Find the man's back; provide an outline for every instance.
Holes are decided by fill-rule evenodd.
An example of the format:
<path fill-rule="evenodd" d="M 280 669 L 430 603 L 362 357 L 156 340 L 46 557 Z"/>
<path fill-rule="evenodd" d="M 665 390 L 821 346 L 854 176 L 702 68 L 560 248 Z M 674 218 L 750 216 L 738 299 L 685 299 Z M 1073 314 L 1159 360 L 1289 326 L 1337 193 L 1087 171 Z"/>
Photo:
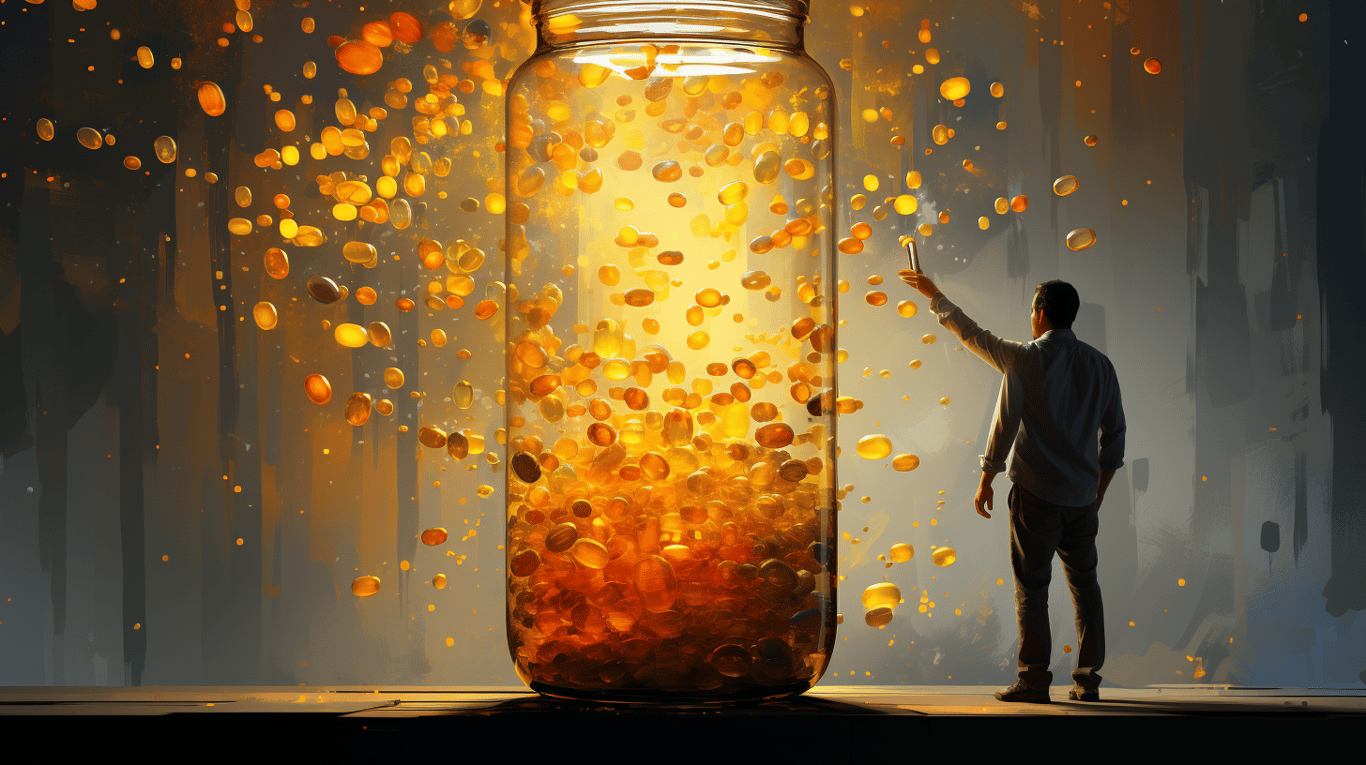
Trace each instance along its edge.
<path fill-rule="evenodd" d="M 1051 329 L 1032 342 L 1020 343 L 996 337 L 979 326 L 939 292 L 930 305 L 941 321 L 972 350 L 1004 375 L 998 407 L 982 464 L 984 470 L 1004 471 L 1007 452 L 1014 446 L 1008 469 L 1009 479 L 1032 493 L 1058 505 L 1083 506 L 1096 500 L 1100 469 L 1113 470 L 1122 466 L 1125 424 L 1117 376 L 1110 360 L 1096 348 L 1078 340 L 1071 329 Z"/>

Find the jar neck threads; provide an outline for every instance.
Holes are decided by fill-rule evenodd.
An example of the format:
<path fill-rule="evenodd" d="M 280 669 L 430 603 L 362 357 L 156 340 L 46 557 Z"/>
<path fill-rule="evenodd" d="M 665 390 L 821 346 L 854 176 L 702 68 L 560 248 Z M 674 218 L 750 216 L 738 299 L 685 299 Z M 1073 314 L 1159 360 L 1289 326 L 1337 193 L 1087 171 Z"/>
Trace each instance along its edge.
<path fill-rule="evenodd" d="M 543 49 L 571 47 L 588 43 L 681 40 L 708 40 L 792 49 L 803 47 L 803 26 L 807 20 L 808 0 L 681 0 L 677 2 L 623 2 L 619 0 L 534 0 L 533 15 L 537 24 L 539 48 Z"/>

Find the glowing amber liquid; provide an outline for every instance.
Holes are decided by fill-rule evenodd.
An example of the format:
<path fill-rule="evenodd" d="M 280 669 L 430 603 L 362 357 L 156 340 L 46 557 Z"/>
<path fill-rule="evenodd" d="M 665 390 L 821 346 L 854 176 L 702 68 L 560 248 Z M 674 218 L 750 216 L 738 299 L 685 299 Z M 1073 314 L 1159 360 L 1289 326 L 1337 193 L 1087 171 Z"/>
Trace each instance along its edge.
<path fill-rule="evenodd" d="M 808 60 L 762 48 L 592 46 L 542 55 L 528 63 L 509 84 L 508 223 L 508 636 L 519 677 L 546 694 L 603 698 L 686 697 L 723 699 L 800 693 L 821 677 L 833 645 L 835 617 L 834 313 L 832 104 L 826 77 Z"/>

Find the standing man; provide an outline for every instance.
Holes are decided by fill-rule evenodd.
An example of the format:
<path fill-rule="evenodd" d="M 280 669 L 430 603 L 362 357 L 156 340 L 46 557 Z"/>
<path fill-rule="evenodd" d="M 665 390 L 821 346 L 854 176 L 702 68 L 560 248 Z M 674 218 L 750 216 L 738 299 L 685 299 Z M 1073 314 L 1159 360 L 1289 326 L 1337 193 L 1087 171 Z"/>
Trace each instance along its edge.
<path fill-rule="evenodd" d="M 1097 576 L 1098 509 L 1115 471 L 1123 465 L 1125 422 L 1116 372 L 1110 360 L 1095 348 L 1078 340 L 1070 327 L 1081 305 L 1075 288 L 1056 279 L 1037 285 L 1030 319 L 1034 341 L 1024 344 L 996 337 L 970 319 L 924 275 L 909 269 L 899 271 L 901 279 L 931 300 L 930 310 L 965 345 L 1004 376 L 986 452 L 980 459 L 983 472 L 976 498 L 977 513 L 989 519 L 993 503 L 992 478 L 1006 469 L 1005 456 L 1014 444 L 1008 473 L 1013 485 L 1008 496 L 1019 639 L 1018 682 L 994 695 L 1001 701 L 1049 703 L 1051 636 L 1048 623 L 1047 596 L 1054 552 L 1061 558 L 1074 605 L 1079 648 L 1069 700 L 1098 701 L 1104 652 L 1103 608 Z"/>

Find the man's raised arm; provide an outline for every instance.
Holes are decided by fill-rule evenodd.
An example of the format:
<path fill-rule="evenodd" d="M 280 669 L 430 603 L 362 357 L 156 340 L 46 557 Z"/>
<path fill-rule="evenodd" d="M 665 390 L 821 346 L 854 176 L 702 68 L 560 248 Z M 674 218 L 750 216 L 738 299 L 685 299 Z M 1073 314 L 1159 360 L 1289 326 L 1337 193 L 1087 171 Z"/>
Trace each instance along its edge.
<path fill-rule="evenodd" d="M 930 310 L 935 313 L 940 324 L 949 329 L 961 342 L 994 368 L 1003 373 L 1017 366 L 1018 361 L 1024 357 L 1025 344 L 997 337 L 979 326 L 975 321 L 968 317 L 941 292 L 936 292 L 930 303 Z"/>

